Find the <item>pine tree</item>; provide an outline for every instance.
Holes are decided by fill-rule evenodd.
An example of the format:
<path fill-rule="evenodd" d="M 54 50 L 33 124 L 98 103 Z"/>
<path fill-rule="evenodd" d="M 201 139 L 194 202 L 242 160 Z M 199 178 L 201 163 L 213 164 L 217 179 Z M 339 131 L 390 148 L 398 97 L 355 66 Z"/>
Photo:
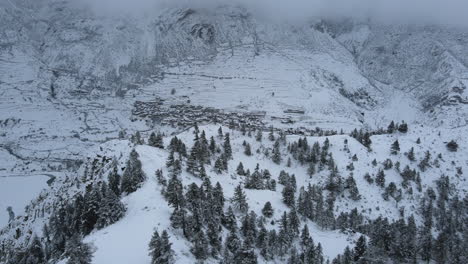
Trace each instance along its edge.
<path fill-rule="evenodd" d="M 223 218 L 223 225 L 229 230 L 233 232 L 235 232 L 237 229 L 237 224 L 236 217 L 233 210 L 231 206 L 229 206 Z"/>
<path fill-rule="evenodd" d="M 159 170 L 156 170 L 155 174 L 157 181 L 160 185 L 165 186 L 167 185 L 167 181 L 163 174 L 163 173 L 162 169 L 157 169 Z"/>
<path fill-rule="evenodd" d="M 153 131 L 150 135 L 149 139 L 148 140 L 148 145 L 154 147 L 156 147 L 156 135 Z"/>
<path fill-rule="evenodd" d="M 261 142 L 262 140 L 262 131 L 260 130 L 258 130 L 255 139 L 256 137 L 256 141 Z"/>
<path fill-rule="evenodd" d="M 233 198 L 231 200 L 235 207 L 235 208 L 241 212 L 245 213 L 247 212 L 249 207 L 247 202 L 247 198 L 243 190 L 241 185 L 239 184 L 235 189 Z"/>
<path fill-rule="evenodd" d="M 346 188 L 349 189 L 350 194 L 350 198 L 355 201 L 360 200 L 361 196 L 360 196 L 358 188 L 356 183 L 352 175 L 350 175 L 346 180 Z"/>
<path fill-rule="evenodd" d="M 229 133 L 226 133 L 225 135 L 223 147 L 224 147 L 224 154 L 227 159 L 233 158 L 232 157 L 232 150 L 230 142 L 230 137 Z"/>
<path fill-rule="evenodd" d="M 408 125 L 403 121 L 398 127 L 398 131 L 401 133 L 407 133 L 408 131 Z"/>
<path fill-rule="evenodd" d="M 391 153 L 392 155 L 396 155 L 400 150 L 400 148 L 398 140 L 395 140 L 393 144 L 392 142 L 391 149 Z"/>
<path fill-rule="evenodd" d="M 262 210 L 262 213 L 265 217 L 270 218 L 273 216 L 274 212 L 274 211 L 270 202 L 268 202 L 270 201 L 266 202 Z"/>
<path fill-rule="evenodd" d="M 162 243 L 161 238 L 157 230 L 155 230 L 149 243 L 149 254 L 152 258 L 152 263 L 156 263 L 155 260 L 158 260 L 162 253 Z"/>
<path fill-rule="evenodd" d="M 244 148 L 244 154 L 248 156 L 251 156 L 252 155 L 251 148 L 250 144 L 248 143 L 247 143 Z"/>
<path fill-rule="evenodd" d="M 210 148 L 211 153 L 215 153 L 216 151 L 216 144 L 215 140 L 213 136 L 211 136 L 210 139 L 209 150 Z"/>
<path fill-rule="evenodd" d="M 183 193 L 183 187 L 182 183 L 178 178 L 176 175 L 173 175 L 171 179 L 169 181 L 166 189 L 165 196 L 168 202 L 168 204 L 177 209 L 181 208 L 185 203 L 185 199 Z"/>
<path fill-rule="evenodd" d="M 190 152 L 190 154 L 187 160 L 186 166 L 186 171 L 194 175 L 197 175 L 198 171 L 197 160 L 197 152 L 196 145 L 194 145 L 194 146 Z"/>
<path fill-rule="evenodd" d="M 156 137 L 156 139 L 154 143 L 154 146 L 161 149 L 164 149 L 163 135 L 160 133 L 158 133 Z"/>
<path fill-rule="evenodd" d="M 245 188 L 252 189 L 264 189 L 264 184 L 262 176 L 259 170 L 259 164 L 257 163 L 255 170 L 252 174 L 251 176 L 247 176 L 247 179 L 245 183 Z"/>
<path fill-rule="evenodd" d="M 78 235 L 74 235 L 67 241 L 66 245 L 65 254 L 68 258 L 67 264 L 91 264 L 92 260 L 92 255 L 93 253 L 90 245 L 88 244 L 83 243 L 80 236 Z"/>
<path fill-rule="evenodd" d="M 453 140 L 451 140 L 446 146 L 448 150 L 452 152 L 456 152 L 458 149 L 458 144 Z"/>
<path fill-rule="evenodd" d="M 209 222 L 207 232 L 207 237 L 209 244 L 211 247 L 211 256 L 215 257 L 220 253 L 222 246 L 222 242 L 221 244 L 222 238 L 220 237 L 219 230 L 221 229 L 214 224 Z"/>
<path fill-rule="evenodd" d="M 233 258 L 234 263 L 251 264 L 257 264 L 257 256 L 254 251 L 254 250 L 250 244 L 245 242 L 242 246 L 234 256 L 234 260 Z"/>
<path fill-rule="evenodd" d="M 237 235 L 235 231 L 231 230 L 228 236 L 227 236 L 224 245 L 225 243 L 225 248 L 232 254 L 237 254 L 238 252 L 241 248 L 241 241 Z"/>
<path fill-rule="evenodd" d="M 280 145 L 278 140 L 274 143 L 272 159 L 274 163 L 278 164 L 282 163 L 281 162 L 282 157 L 281 159 Z"/>
<path fill-rule="evenodd" d="M 26 253 L 26 255 L 23 259 L 25 264 L 41 264 L 46 263 L 45 260 L 44 248 L 39 238 L 34 234 L 31 239 L 31 241 L 28 246 Z"/>
<path fill-rule="evenodd" d="M 293 234 L 295 236 L 299 234 L 299 231 L 300 221 L 298 217 L 297 213 L 294 207 L 293 207 L 289 213 L 288 215 L 288 219 L 289 229 Z"/>
<path fill-rule="evenodd" d="M 419 232 L 419 236 L 420 254 L 422 260 L 429 262 L 432 256 L 433 245 L 432 230 L 433 222 L 432 217 L 433 209 L 432 200 L 428 201 L 430 202 L 423 203 L 422 210 L 423 225 Z"/>
<path fill-rule="evenodd" d="M 181 173 L 182 169 L 182 165 L 180 160 L 178 159 L 177 158 L 174 162 L 174 164 L 171 169 L 171 172 L 172 176 L 179 176 Z"/>
<path fill-rule="evenodd" d="M 377 174 L 375 181 L 378 186 L 382 188 L 386 187 L 385 186 L 385 175 L 384 171 L 380 169 Z"/>
<path fill-rule="evenodd" d="M 305 224 L 301 232 L 300 240 L 300 244 L 303 249 L 304 249 L 310 246 L 313 242 L 312 238 L 311 237 L 309 231 L 308 226 L 309 225 Z"/>
<path fill-rule="evenodd" d="M 119 174 L 118 173 L 117 163 L 114 159 L 112 166 L 113 165 L 112 171 L 109 173 L 108 177 L 109 187 L 116 195 L 120 197 L 121 193 L 120 187 L 121 183 L 121 178 Z"/>
<path fill-rule="evenodd" d="M 207 178 L 207 176 L 205 168 L 203 164 L 200 164 L 198 170 L 198 174 L 199 178 L 203 179 Z"/>
<path fill-rule="evenodd" d="M 363 257 L 367 250 L 367 245 L 366 238 L 362 235 L 361 235 L 358 240 L 354 249 L 354 261 L 357 261 Z"/>
<path fill-rule="evenodd" d="M 214 170 L 217 174 L 221 174 L 223 172 L 224 168 L 223 161 L 222 157 L 220 157 L 215 161 Z"/>
<path fill-rule="evenodd" d="M 173 263 L 173 256 L 174 252 L 171 248 L 172 244 L 169 240 L 169 235 L 165 229 L 162 233 L 160 237 L 156 229 L 149 243 L 149 255 L 152 257 L 151 264 L 168 264 Z"/>
<path fill-rule="evenodd" d="M 283 202 L 289 207 L 293 207 L 295 202 L 295 196 L 294 198 L 295 193 L 294 188 L 290 185 L 292 184 L 286 184 L 286 185 L 283 189 L 282 194 L 283 198 Z"/>
<path fill-rule="evenodd" d="M 175 160 L 174 155 L 174 150 L 171 149 L 170 153 L 166 162 L 166 167 L 168 167 L 168 168 L 173 166 Z"/>
<path fill-rule="evenodd" d="M 140 160 L 138 159 L 139 155 L 135 150 L 131 151 L 129 160 L 127 162 L 125 170 L 122 177 L 121 186 L 121 192 L 129 194 L 136 191 L 142 184 L 145 181 L 146 177 L 142 169 Z"/>
<path fill-rule="evenodd" d="M 315 173 L 315 164 L 311 162 L 309 165 L 307 172 L 310 178 L 312 178 L 312 177 Z"/>
<path fill-rule="evenodd" d="M 237 174 L 240 175 L 245 175 L 244 167 L 243 166 L 242 162 L 240 162 L 236 170 Z"/>
<path fill-rule="evenodd" d="M 390 123 L 387 129 L 387 133 L 391 134 L 392 133 L 393 133 L 395 129 L 395 125 L 394 121 L 390 121 L 392 122 Z"/>
<path fill-rule="evenodd" d="M 410 161 L 415 161 L 414 147 L 411 147 L 411 148 L 408 153 L 407 156 Z"/>
<path fill-rule="evenodd" d="M 208 242 L 206 236 L 202 230 L 200 230 L 195 236 L 193 240 L 192 241 L 192 246 L 190 250 L 193 255 L 194 255 L 196 259 L 201 260 L 205 260 L 208 256 L 209 255 L 208 248 Z"/>
<path fill-rule="evenodd" d="M 143 145 L 144 143 L 143 138 L 142 140 L 141 135 L 139 131 L 137 131 L 134 136 L 133 139 L 133 143 L 135 143 L 137 145 Z"/>
<path fill-rule="evenodd" d="M 274 141 L 275 139 L 273 128 L 272 126 L 270 129 L 269 136 L 268 137 L 270 141 Z"/>
<path fill-rule="evenodd" d="M 106 192 L 105 196 L 101 199 L 98 211 L 97 210 L 98 218 L 96 224 L 97 228 L 103 228 L 116 222 L 124 216 L 126 209 L 124 205 L 120 200 L 114 193 L 112 190 L 108 189 Z M 106 186 L 104 182 L 104 186 Z"/>
<path fill-rule="evenodd" d="M 98 218 L 98 212 L 102 197 L 99 189 L 96 185 L 95 187 L 89 186 L 84 196 L 84 204 L 83 213 L 81 217 L 82 227 L 83 228 L 82 233 L 85 235 L 89 234 L 94 228 L 97 222 Z"/>

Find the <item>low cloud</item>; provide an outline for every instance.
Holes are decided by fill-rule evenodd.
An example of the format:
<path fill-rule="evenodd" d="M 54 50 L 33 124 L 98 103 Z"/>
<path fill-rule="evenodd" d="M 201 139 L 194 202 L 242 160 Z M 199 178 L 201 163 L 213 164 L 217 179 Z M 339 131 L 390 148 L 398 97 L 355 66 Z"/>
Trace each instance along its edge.
<path fill-rule="evenodd" d="M 349 18 L 378 20 L 382 22 L 395 23 L 413 23 L 459 25 L 468 26 L 468 17 L 466 13 L 468 9 L 468 0 L 80 0 L 93 8 L 97 12 L 105 14 L 122 13 L 138 14 L 142 12 L 150 13 L 166 7 L 200 7 L 209 8 L 227 4 L 231 4 L 244 6 L 254 13 L 272 19 L 303 20 L 313 18 Z"/>

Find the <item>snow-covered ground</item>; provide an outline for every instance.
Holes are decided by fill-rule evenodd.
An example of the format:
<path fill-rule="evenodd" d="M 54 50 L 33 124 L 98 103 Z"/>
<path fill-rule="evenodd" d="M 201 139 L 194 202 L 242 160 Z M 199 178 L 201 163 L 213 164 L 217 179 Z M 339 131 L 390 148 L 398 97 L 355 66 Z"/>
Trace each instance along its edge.
<path fill-rule="evenodd" d="M 405 193 L 401 202 L 397 203 L 392 199 L 384 201 L 381 194 L 382 190 L 374 184 L 370 185 L 363 177 L 367 171 L 374 177 L 382 161 L 389 157 L 401 163 L 401 169 L 408 164 L 412 168 L 416 168 L 416 162 L 410 162 L 403 153 L 414 146 L 417 160 L 422 159 L 424 151 L 428 150 L 435 156 L 440 152 L 445 157 L 439 168 L 430 168 L 422 176 L 423 189 L 434 185 L 434 181 L 442 174 L 449 175 L 459 194 L 464 195 L 468 189 L 468 184 L 465 177 L 456 176 L 455 167 L 459 166 L 467 171 L 468 167 L 466 159 L 459 159 L 468 155 L 465 149 L 455 153 L 446 151 L 444 143 L 451 139 L 462 140 L 462 129 L 439 135 L 420 127 L 410 127 L 410 132 L 406 134 L 372 136 L 373 145 L 371 153 L 354 139 L 347 136 L 337 136 L 327 137 L 330 141 L 330 150 L 338 166 L 341 176 L 346 178 L 349 172 L 345 168 L 350 162 L 352 155 L 356 154 L 359 160 L 354 162 L 355 170 L 353 171 L 362 199 L 358 201 L 353 201 L 344 197 L 337 201 L 336 214 L 342 211 L 346 212 L 356 207 L 363 214 L 372 219 L 381 216 L 398 219 L 400 208 L 404 207 L 408 214 L 416 214 L 420 193 L 410 197 Z M 146 252 L 153 230 L 168 230 L 175 250 L 177 263 L 187 263 L 193 261 L 190 251 L 190 243 L 185 240 L 181 232 L 170 227 L 169 217 L 172 211 L 160 193 L 161 188 L 156 181 L 154 173 L 157 169 L 162 169 L 165 175 L 169 174 L 165 164 L 169 151 L 142 145 L 136 148 L 142 162 L 144 171 L 148 177 L 143 187 L 123 200 L 128 209 L 127 215 L 117 223 L 90 235 L 84 241 L 94 243 L 97 250 L 94 255 L 93 263 L 100 264 L 108 263 L 110 259 L 114 263 L 149 263 L 150 259 Z M 255 152 L 262 145 L 267 148 L 273 144 L 267 138 L 267 133 L 264 134 L 262 143 L 246 136 L 242 136 L 241 132 L 224 127 L 223 131 L 231 133 L 231 141 L 234 157 L 229 163 L 229 172 L 219 175 L 213 172 L 210 166 L 206 168 L 212 183 L 221 182 L 227 200 L 233 196 L 234 188 L 244 179 L 234 172 L 240 161 L 244 164 L 244 168 L 252 171 L 258 162 L 261 169 L 267 168 L 276 180 L 281 169 L 296 175 L 298 188 L 309 183 L 316 184 L 325 183 L 327 172 L 319 173 L 310 178 L 306 173 L 307 168 L 294 162 L 290 168 L 285 168 L 285 155 L 282 164 L 277 165 L 263 155 Z M 352 246 L 359 234 L 348 235 L 337 231 L 323 230 L 312 222 L 306 220 L 314 240 L 322 244 L 325 256 L 332 258 L 341 253 L 347 245 Z M 260 215 L 262 207 L 268 201 L 272 202 L 275 212 L 273 219 L 279 220 L 283 211 L 289 210 L 281 200 L 282 185 L 278 185 L 276 191 L 246 189 L 250 209 Z M 387 185 L 393 181 L 399 186 L 402 177 L 393 169 L 385 172 Z M 200 127 L 200 131 L 204 130 L 208 138 L 213 135 L 219 144 L 221 140 L 216 137 L 218 126 L 209 125 Z M 193 129 L 177 135 L 190 149 L 193 139 Z M 181 176 L 184 186 L 194 182 L 201 185 L 201 180 L 184 171 Z M 401 154 L 389 156 L 390 144 L 396 139 L 400 140 Z M 253 156 L 249 157 L 243 154 L 242 142 L 245 140 L 252 145 Z M 309 145 L 316 141 L 323 143 L 326 137 L 307 137 Z M 287 142 L 297 141 L 300 136 L 287 136 Z M 348 139 L 349 153 L 343 149 L 344 139 Z M 370 163 L 375 158 L 379 164 L 375 169 Z M 269 229 L 279 227 L 268 223 L 265 225 Z M 419 136 L 423 142 L 418 146 L 415 142 Z M 167 137 L 165 141 L 166 146 L 172 137 Z M 108 151 L 114 151 L 111 147 Z"/>
<path fill-rule="evenodd" d="M 4 226 L 8 223 L 9 217 L 8 213 L 6 210 L 7 207 L 11 206 L 16 215 L 21 215 L 24 211 L 24 207 L 33 199 L 37 197 L 41 190 L 47 188 L 47 181 L 50 177 L 38 174 L 39 175 L 21 176 L 23 175 L 6 177 L 0 177 L 0 227 Z"/>

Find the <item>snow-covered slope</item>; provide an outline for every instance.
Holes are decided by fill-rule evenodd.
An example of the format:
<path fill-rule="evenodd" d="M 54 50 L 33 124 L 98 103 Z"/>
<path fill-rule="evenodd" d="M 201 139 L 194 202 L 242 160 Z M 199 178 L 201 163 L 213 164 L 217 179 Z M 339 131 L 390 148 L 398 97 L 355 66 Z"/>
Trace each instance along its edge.
<path fill-rule="evenodd" d="M 191 129 L 196 121 L 207 134 L 216 136 L 217 123 L 228 125 L 239 123 L 263 130 L 265 139 L 270 126 L 277 132 L 288 131 L 287 142 L 297 141 L 304 131 L 309 142 L 324 142 L 327 137 L 319 134 L 320 129 L 342 131 L 343 135 L 329 136 L 331 153 L 344 180 L 352 173 L 362 198 L 354 202 L 346 191 L 335 202 L 334 215 L 357 208 L 368 220 L 382 216 L 398 221 L 402 212 L 415 215 L 418 224 L 422 224 L 420 204 L 428 188 L 435 189 L 440 175 L 448 176 L 460 198 L 465 197 L 468 189 L 466 177 L 468 154 L 465 148 L 468 117 L 467 70 L 468 30 L 443 26 L 401 25 L 384 25 L 373 21 L 319 20 L 297 23 L 265 19 L 242 7 L 229 5 L 198 8 L 189 5 L 149 12 L 142 16 L 104 16 L 72 1 L 40 0 L 9 0 L 0 4 L 0 207 L 12 206 L 19 218 L 0 232 L 1 239 L 14 237 L 17 227 L 22 233 L 14 246 L 25 246 L 32 233 L 41 234 L 42 225 L 61 201 L 85 190 L 76 183 L 92 160 L 103 156 L 117 159 L 122 170 L 133 146 L 127 139 L 138 130 L 146 140 L 152 131 L 164 131 L 166 146 L 172 135 L 178 135 L 190 148 L 193 137 Z M 126 216 L 117 223 L 92 233 L 84 239 L 96 246 L 94 263 L 107 263 L 113 250 L 115 263 L 148 263 L 147 245 L 154 228 L 169 230 L 178 262 L 187 263 L 194 259 L 190 252 L 191 244 L 178 231 L 170 228 L 169 217 L 172 211 L 160 193 L 161 188 L 153 177 L 155 169 L 163 169 L 165 176 L 170 174 L 164 164 L 169 151 L 138 145 L 137 149 L 148 179 L 138 191 L 122 199 L 127 208 Z M 285 168 L 286 156 L 280 166 L 274 163 L 262 152 L 274 146 L 267 139 L 260 143 L 236 130 L 223 128 L 231 133 L 234 157 L 229 163 L 229 172 L 218 175 L 206 167 L 212 183 L 220 182 L 228 199 L 233 195 L 234 187 L 245 180 L 234 173 L 239 162 L 252 171 L 257 163 L 276 179 L 283 168 L 296 176 L 299 188 L 308 184 L 325 185 L 328 175 L 327 169 L 309 178 L 306 166 L 293 161 L 292 167 Z M 373 179 L 388 156 L 403 169 L 407 165 L 421 173 L 422 192 L 402 192 L 401 201 L 382 199 L 384 190 L 364 178 L 367 172 Z M 322 244 L 325 255 L 332 259 L 348 245 L 353 246 L 358 235 L 323 229 L 309 220 L 308 224 L 314 239 Z M 282 188 L 280 184 L 276 191 L 246 190 L 251 207 L 259 216 L 265 201 L 271 201 L 275 208 L 275 219 L 279 220 L 281 212 L 290 210 L 281 202 Z M 409 123 L 409 133 L 373 134 L 371 151 L 348 135 L 356 128 L 372 131 L 387 127 L 391 120 Z M 393 181 L 399 188 L 403 181 L 398 170 L 385 170 L 387 184 Z M 424 172 L 417 167 L 427 151 L 431 154 L 431 167 Z M 184 171 L 182 177 L 184 185 L 202 181 Z M 254 157 L 244 156 L 242 142 L 251 142 Z M 398 139 L 401 149 L 398 155 L 389 155 L 390 145 Z M 454 139 L 460 147 L 457 152 L 447 151 L 446 143 Z M 0 226 L 7 225 L 8 213 L 0 208 Z M 417 161 L 411 161 L 403 154 L 413 146 Z M 108 174 L 109 164 L 103 162 L 100 174 Z M 123 248 L 133 247 L 132 254 L 124 254 Z M 346 169 L 352 161 L 354 170 Z M 355 153 L 359 160 L 351 160 Z"/>
<path fill-rule="evenodd" d="M 349 190 L 345 189 L 336 199 L 334 213 L 348 212 L 355 208 L 367 219 L 385 217 L 395 220 L 399 219 L 402 211 L 406 216 L 414 215 L 419 226 L 422 223 L 419 207 L 427 189 L 433 188 L 441 175 L 447 175 L 453 187 L 451 195 L 467 196 L 468 184 L 462 172 L 468 169 L 466 149 L 462 149 L 457 152 L 449 152 L 444 143 L 455 138 L 460 144 L 467 144 L 462 136 L 464 131 L 459 129 L 442 131 L 440 136 L 422 127 L 411 127 L 408 133 L 396 133 L 389 135 L 377 135 L 372 137 L 372 147 L 370 151 L 353 138 L 345 135 L 338 135 L 326 137 L 307 137 L 307 142 L 311 145 L 317 142 L 322 146 L 327 139 L 330 145 L 329 150 L 334 159 L 340 176 L 345 179 L 350 175 L 354 176 L 360 196 L 358 200 L 350 198 Z M 122 199 L 127 209 L 126 215 L 116 223 L 88 235 L 84 241 L 93 244 L 95 249 L 93 263 L 150 263 L 150 257 L 147 252 L 147 246 L 154 230 L 169 230 L 176 263 L 185 263 L 194 261 L 191 251 L 192 244 L 185 239 L 180 229 L 172 228 L 170 219 L 173 209 L 166 201 L 162 193 L 164 188 L 155 177 L 155 171 L 161 169 L 167 179 L 172 171 L 165 165 L 170 153 L 168 147 L 173 136 L 164 137 L 165 150 L 145 145 L 137 145 L 136 150 L 147 178 L 141 188 Z M 244 169 L 253 172 L 258 163 L 260 169 L 268 169 L 272 178 L 278 182 L 281 169 L 295 175 L 298 188 L 296 198 L 300 188 L 311 184 L 325 187 L 329 179 L 329 169 L 322 170 L 309 177 L 308 165 L 303 165 L 289 154 L 286 147 L 304 137 L 294 135 L 286 136 L 286 142 L 281 146 L 282 156 L 280 164 L 273 163 L 271 156 L 265 156 L 267 152 L 272 153 L 274 142 L 268 139 L 269 133 L 264 131 L 261 143 L 237 130 L 232 130 L 222 126 L 223 131 L 230 134 L 233 157 L 229 162 L 227 171 L 220 174 L 215 172 L 214 162 L 206 167 L 206 173 L 213 184 L 220 182 L 228 205 L 234 194 L 234 188 L 240 183 L 246 184 L 247 178 L 236 172 L 237 165 L 242 162 Z M 48 193 L 43 193 L 42 198 L 30 204 L 26 218 L 20 218 L 12 224 L 41 235 L 42 217 L 36 218 L 36 211 L 40 208 L 46 208 L 45 220 L 57 202 L 66 200 L 92 182 L 105 180 L 106 173 L 111 167 L 104 165 L 102 171 L 96 170 L 97 178 L 83 182 L 83 171 L 64 180 L 57 180 Z M 331 259 L 342 253 L 346 246 L 353 247 L 359 235 L 352 232 L 346 233 L 321 227 L 307 219 L 302 218 L 301 222 L 308 225 L 313 239 L 322 245 L 324 256 Z M 266 228 L 279 230 L 282 213 L 291 210 L 282 201 L 283 185 L 278 184 L 275 191 L 245 189 L 250 209 L 258 215 L 262 215 L 261 210 L 266 202 L 271 202 L 274 208 L 274 222 L 265 222 Z M 101 157 L 115 157 L 123 167 L 133 145 L 125 140 L 115 140 L 104 144 L 97 149 L 90 151 L 90 161 L 94 160 L 93 165 Z M 378 171 L 383 169 L 383 162 L 389 157 L 394 164 L 399 163 L 400 172 L 395 168 L 385 171 L 385 186 L 392 182 L 404 191 L 398 200 L 391 198 L 387 200 L 382 197 L 383 189 L 374 183 L 369 183 L 364 176 L 368 172 L 374 180 Z M 412 169 L 417 169 L 421 174 L 421 191 L 415 182 L 409 181 L 410 193 L 408 187 L 403 187 L 403 179 L 400 173 L 407 164 Z M 191 183 L 202 184 L 204 180 L 185 171 L 186 166 L 184 161 L 182 173 L 179 177 L 187 191 Z M 199 126 L 199 130 L 206 133 L 206 138 L 214 137 L 217 144 L 222 145 L 224 140 L 218 136 L 219 125 Z M 187 149 L 191 149 L 195 132 L 193 128 L 175 136 L 187 145 Z M 428 167 L 423 171 L 418 168 L 418 163 L 423 159 L 426 151 L 433 154 Z M 400 143 L 401 153 L 390 155 L 390 144 L 397 139 Z M 244 155 L 244 141 L 251 145 L 253 156 Z M 416 160 L 411 162 L 405 153 L 413 146 Z M 16 241 L 17 245 L 26 243 L 31 234 L 27 233 Z M 4 239 L 14 235 L 14 227 L 3 231 Z M 208 258 L 206 263 L 218 263 L 214 258 Z M 283 263 L 284 258 L 277 258 L 274 262 Z M 287 159 L 293 159 L 291 164 L 288 168 Z M 353 169 L 349 169 L 349 163 L 353 163 Z M 260 257 L 259 262 L 268 262 Z M 415 143 L 419 137 L 421 144 Z M 242 213 L 236 215 L 241 219 Z M 374 159 L 378 162 L 372 165 Z"/>

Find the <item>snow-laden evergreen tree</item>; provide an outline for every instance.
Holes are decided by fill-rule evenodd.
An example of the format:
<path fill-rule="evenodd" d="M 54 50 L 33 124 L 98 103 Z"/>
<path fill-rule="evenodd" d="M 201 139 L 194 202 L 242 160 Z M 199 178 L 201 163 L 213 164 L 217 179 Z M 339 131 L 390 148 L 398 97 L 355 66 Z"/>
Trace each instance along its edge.
<path fill-rule="evenodd" d="M 408 159 L 411 161 L 415 161 L 414 147 L 411 147 L 407 154 Z"/>
<path fill-rule="evenodd" d="M 230 140 L 230 134 L 228 133 L 226 133 L 224 139 L 223 147 L 224 149 L 224 156 L 228 159 L 232 158 L 232 150 Z"/>
<path fill-rule="evenodd" d="M 261 130 L 258 130 L 255 139 L 256 137 L 256 141 L 261 142 L 262 140 L 262 135 L 263 135 Z"/>
<path fill-rule="evenodd" d="M 198 169 L 197 152 L 196 145 L 194 145 L 194 146 L 191 150 L 188 158 L 186 164 L 186 171 L 194 175 L 197 175 L 198 173 Z"/>
<path fill-rule="evenodd" d="M 222 157 L 218 157 L 215 162 L 214 166 L 214 170 L 217 174 L 221 174 L 224 170 L 223 158 Z"/>
<path fill-rule="evenodd" d="M 204 260 L 209 257 L 209 246 L 208 241 L 205 234 L 202 229 L 200 231 L 196 233 L 192 241 L 192 246 L 190 250 L 196 259 L 200 260 Z"/>
<path fill-rule="evenodd" d="M 121 182 L 121 178 L 119 174 L 118 173 L 117 161 L 115 160 L 113 160 L 112 165 L 112 171 L 109 173 L 108 178 L 109 188 L 118 196 L 122 195 L 121 194 L 121 188 L 120 190 Z"/>
<path fill-rule="evenodd" d="M 87 190 L 84 196 L 84 207 L 82 217 L 82 233 L 86 235 L 90 233 L 94 229 L 98 219 L 99 215 L 98 216 L 99 207 L 101 203 L 102 196 L 98 186 L 88 186 Z"/>
<path fill-rule="evenodd" d="M 289 207 L 293 207 L 295 203 L 295 193 L 294 189 L 291 184 L 286 184 L 283 189 L 282 192 L 283 202 Z"/>
<path fill-rule="evenodd" d="M 122 176 L 121 189 L 122 192 L 128 194 L 136 191 L 142 184 L 145 181 L 146 177 L 142 170 L 142 166 L 139 157 L 138 153 L 133 149 L 130 154 L 129 160 L 127 161 L 125 170 Z"/>
<path fill-rule="evenodd" d="M 243 162 L 239 162 L 239 165 L 238 165 L 236 170 L 237 174 L 242 176 L 245 175 L 244 167 L 242 163 Z"/>
<path fill-rule="evenodd" d="M 162 169 L 157 169 L 155 173 L 155 176 L 157 181 L 160 185 L 165 186 L 167 185 L 167 181 L 164 175 L 163 176 L 163 172 Z"/>
<path fill-rule="evenodd" d="M 255 253 L 254 249 L 251 244 L 247 243 L 244 242 L 242 246 L 234 256 L 233 263 L 252 264 L 257 264 L 257 256 Z"/>
<path fill-rule="evenodd" d="M 211 249 L 210 254 L 212 257 L 216 257 L 220 254 L 222 247 L 222 242 L 219 230 L 220 230 L 219 226 L 218 226 L 213 223 L 209 223 L 208 225 L 207 232 L 207 238 Z"/>
<path fill-rule="evenodd" d="M 262 213 L 265 217 L 270 218 L 273 216 L 274 212 L 274 210 L 271 204 L 272 203 L 268 201 L 268 203 L 267 201 L 262 209 Z"/>
<path fill-rule="evenodd" d="M 157 134 L 157 135 L 153 132 L 152 132 L 148 140 L 148 145 L 162 149 L 164 149 L 163 138 L 162 134 L 160 133 Z"/>
<path fill-rule="evenodd" d="M 166 162 L 166 167 L 168 167 L 169 168 L 173 166 L 175 159 L 174 155 L 174 151 L 172 150 L 171 150 Z"/>
<path fill-rule="evenodd" d="M 149 254 L 151 257 L 151 264 L 169 264 L 174 263 L 174 253 L 172 249 L 172 244 L 169 240 L 170 238 L 166 230 L 162 231 L 161 237 L 156 229 L 149 243 Z"/>
<path fill-rule="evenodd" d="M 173 208 L 177 209 L 181 208 L 185 203 L 185 200 L 183 192 L 183 187 L 182 183 L 178 178 L 176 175 L 173 175 L 169 181 L 166 189 L 165 196 L 170 206 L 175 207 Z"/>
<path fill-rule="evenodd" d="M 103 194 L 105 196 L 101 199 L 97 215 L 98 213 L 98 218 L 96 224 L 97 228 L 103 228 L 116 222 L 122 218 L 125 215 L 126 209 L 124 205 L 120 200 L 118 196 L 114 194 L 112 190 L 107 188 L 105 183 L 103 183 L 103 189 L 106 190 Z"/>
<path fill-rule="evenodd" d="M 375 181 L 378 186 L 382 188 L 386 187 L 385 186 L 385 174 L 383 170 L 379 170 L 376 177 Z"/>
<path fill-rule="evenodd" d="M 82 238 L 78 235 L 77 234 L 73 236 L 67 241 L 65 252 L 65 256 L 69 257 L 68 258 L 67 264 L 91 264 L 92 260 L 93 252 L 90 245 L 82 242 Z"/>
<path fill-rule="evenodd" d="M 361 199 L 357 185 L 353 176 L 351 174 L 346 180 L 346 189 L 348 189 L 350 194 L 349 198 L 355 201 Z"/>
<path fill-rule="evenodd" d="M 388 127 L 387 129 L 387 133 L 391 134 L 392 133 L 395 131 L 395 125 L 394 121 L 391 121 L 391 122 Z"/>
<path fill-rule="evenodd" d="M 174 164 L 170 170 L 172 176 L 179 176 L 181 174 L 182 170 L 182 164 L 180 159 L 176 159 L 174 162 Z"/>
<path fill-rule="evenodd" d="M 46 262 L 44 250 L 43 246 L 39 238 L 35 233 L 31 238 L 28 246 L 26 250 L 25 254 L 23 258 L 20 262 L 22 264 L 45 264 Z"/>
<path fill-rule="evenodd" d="M 263 181 L 263 178 L 260 172 L 259 166 L 258 162 L 253 173 L 249 176 L 248 175 L 245 184 L 245 188 L 250 189 L 258 189 L 258 190 L 266 188 L 265 187 L 265 185 Z"/>
<path fill-rule="evenodd" d="M 446 146 L 448 150 L 452 152 L 456 152 L 458 149 L 458 145 L 454 140 L 450 140 L 452 141 L 448 142 Z"/>
<path fill-rule="evenodd" d="M 248 156 L 251 156 L 252 154 L 251 150 L 251 146 L 248 142 L 244 147 L 244 154 Z"/>
<path fill-rule="evenodd" d="M 231 201 L 236 209 L 240 211 L 241 212 L 245 213 L 248 211 L 249 207 L 247 202 L 247 198 L 245 194 L 241 185 L 237 185 L 234 191 L 234 195 L 231 199 Z"/>
<path fill-rule="evenodd" d="M 270 141 L 275 141 L 275 139 L 273 127 L 270 127 L 270 130 L 268 138 Z"/>
<path fill-rule="evenodd" d="M 356 245 L 354 249 L 354 261 L 358 261 L 363 257 L 366 252 L 367 248 L 367 242 L 365 237 L 361 235 L 356 243 Z"/>
<path fill-rule="evenodd" d="M 432 199 L 423 199 L 422 204 L 422 212 L 423 224 L 420 228 L 418 236 L 418 243 L 420 247 L 419 253 L 422 260 L 428 262 L 432 259 L 433 243 L 432 231 L 433 225 L 433 216 L 432 218 L 433 210 L 433 204 Z"/>
<path fill-rule="evenodd" d="M 299 233 L 300 221 L 296 211 L 294 207 L 289 211 L 288 218 L 289 229 L 292 233 L 292 234 L 295 238 Z"/>
<path fill-rule="evenodd" d="M 406 122 L 405 124 L 404 120 L 398 127 L 398 131 L 401 133 L 407 133 L 408 131 L 408 126 Z"/>
<path fill-rule="evenodd" d="M 278 139 L 274 144 L 272 154 L 272 161 L 277 164 L 280 164 L 282 159 L 281 154 L 280 147 L 280 143 Z"/>
<path fill-rule="evenodd" d="M 400 146 L 398 140 L 396 140 L 392 143 L 390 151 L 392 155 L 396 155 L 400 150 Z"/>
<path fill-rule="evenodd" d="M 229 230 L 233 232 L 235 232 L 237 229 L 237 222 L 236 217 L 234 213 L 233 208 L 230 206 L 229 206 L 222 220 L 223 225 Z"/>

